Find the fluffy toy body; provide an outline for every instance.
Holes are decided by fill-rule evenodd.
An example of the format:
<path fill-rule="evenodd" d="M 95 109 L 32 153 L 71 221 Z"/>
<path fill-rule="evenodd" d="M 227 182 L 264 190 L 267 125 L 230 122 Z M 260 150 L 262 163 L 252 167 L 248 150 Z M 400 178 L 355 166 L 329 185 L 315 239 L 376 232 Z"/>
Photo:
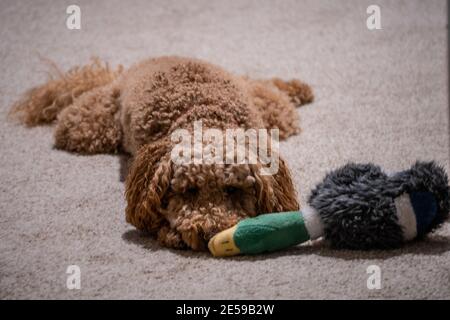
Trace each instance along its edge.
<path fill-rule="evenodd" d="M 388 176 L 377 166 L 370 164 L 349 164 L 328 174 L 322 182 L 312 191 L 308 204 L 302 211 L 268 214 L 244 220 L 233 227 L 218 234 L 209 241 L 209 249 L 214 256 L 228 256 L 238 254 L 254 254 L 278 250 L 323 236 L 330 241 L 333 247 L 353 249 L 396 248 L 406 242 L 422 237 L 440 225 L 447 218 L 450 209 L 448 179 L 444 170 L 433 162 L 425 163 L 418 162 L 411 169 Z"/>

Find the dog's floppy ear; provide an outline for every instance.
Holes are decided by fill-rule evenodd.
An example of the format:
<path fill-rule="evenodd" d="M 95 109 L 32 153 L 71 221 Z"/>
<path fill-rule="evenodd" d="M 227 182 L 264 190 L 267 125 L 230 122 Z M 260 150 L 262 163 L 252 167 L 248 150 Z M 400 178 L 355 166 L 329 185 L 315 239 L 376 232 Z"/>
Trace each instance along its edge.
<path fill-rule="evenodd" d="M 126 187 L 125 194 L 127 202 L 126 213 L 126 221 L 132 224 L 137 228 L 144 231 L 153 232 L 159 229 L 163 218 L 159 212 L 159 208 L 163 197 L 169 186 L 172 175 L 172 169 L 170 157 L 170 144 L 165 140 L 148 144 L 143 146 L 138 150 L 126 180 Z"/>
<path fill-rule="evenodd" d="M 276 212 L 300 210 L 296 192 L 292 180 L 288 167 L 283 159 L 279 158 L 279 167 L 277 172 L 272 175 L 261 175 L 261 165 L 253 166 L 256 183 L 257 205 L 258 214 Z"/>

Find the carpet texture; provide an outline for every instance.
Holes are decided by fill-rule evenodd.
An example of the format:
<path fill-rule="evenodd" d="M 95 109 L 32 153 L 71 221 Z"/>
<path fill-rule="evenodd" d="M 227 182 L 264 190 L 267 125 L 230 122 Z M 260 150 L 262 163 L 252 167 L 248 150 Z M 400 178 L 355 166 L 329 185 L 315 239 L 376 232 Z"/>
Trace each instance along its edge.
<path fill-rule="evenodd" d="M 119 63 L 127 66 L 145 57 L 173 54 L 203 58 L 237 73 L 257 77 L 302 78 L 315 89 L 316 102 L 299 109 L 302 133 L 282 143 L 281 149 L 291 168 L 301 201 L 306 199 L 309 191 L 328 171 L 348 161 L 372 161 L 391 171 L 407 168 L 417 159 L 438 161 L 449 171 L 449 127 L 447 77 L 447 21 L 445 1 L 380 1 L 382 30 L 369 31 L 366 26 L 366 8 L 374 1 L 209 1 L 76 1 L 81 9 L 81 30 L 67 30 L 66 25 L 66 7 L 74 1 L 9 1 L 0 2 L 0 165 L 0 299 L 29 298 L 182 298 L 186 299 L 221 298 L 318 298 L 450 298 L 450 223 L 424 241 L 393 251 L 335 251 L 320 242 L 265 256 L 214 259 L 210 255 L 162 248 L 125 222 L 122 172 L 123 157 L 115 155 L 79 156 L 56 150 L 52 146 L 52 127 L 25 128 L 7 119 L 8 109 L 24 90 L 45 81 L 48 67 L 39 57 L 49 58 L 64 69 L 87 62 L 91 56 L 97 55 L 115 65 Z M 81 270 L 81 290 L 68 290 L 66 268 L 77 264 Z M 381 289 L 369 290 L 367 267 L 377 264 L 381 271 Z"/>

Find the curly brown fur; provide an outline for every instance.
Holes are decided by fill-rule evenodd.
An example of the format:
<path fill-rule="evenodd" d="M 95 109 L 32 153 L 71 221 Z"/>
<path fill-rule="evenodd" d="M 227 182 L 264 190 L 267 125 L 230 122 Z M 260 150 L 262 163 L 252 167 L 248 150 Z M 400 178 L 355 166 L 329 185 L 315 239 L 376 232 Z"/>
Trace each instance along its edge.
<path fill-rule="evenodd" d="M 95 88 L 112 82 L 122 71 L 121 65 L 115 70 L 111 70 L 107 64 L 102 62 L 97 58 L 93 58 L 91 64 L 81 67 L 76 66 L 63 74 L 56 68 L 56 74 L 51 75 L 47 83 L 28 90 L 19 101 L 15 103 L 12 109 L 12 115 L 17 115 L 20 120 L 28 126 L 33 126 L 53 122 L 61 111 L 68 106 L 82 94 Z"/>
<path fill-rule="evenodd" d="M 299 132 L 295 106 L 312 101 L 313 95 L 309 86 L 296 80 L 285 82 L 279 79 L 265 80 L 254 80 L 235 76 L 218 67 L 200 60 L 175 57 L 162 57 L 143 61 L 123 73 L 120 69 L 113 71 L 98 61 L 86 67 L 72 69 L 66 74 L 26 93 L 13 109 L 28 126 L 57 120 L 55 135 L 55 145 L 59 148 L 73 152 L 89 154 L 104 152 L 114 152 L 119 148 L 132 154 L 134 158 L 126 182 L 126 220 L 137 228 L 154 234 L 162 245 L 177 248 L 205 249 L 207 240 L 216 233 L 233 225 L 241 219 L 268 212 L 295 210 L 299 208 L 297 197 L 289 171 L 284 161 L 280 159 L 278 172 L 272 176 L 260 175 L 261 163 L 251 164 L 193 164 L 179 165 L 172 162 L 170 155 L 173 145 L 171 134 L 182 127 L 192 133 L 194 121 L 201 120 L 204 128 L 211 128 L 223 130 L 237 128 L 249 129 L 278 128 L 282 139 Z"/>
<path fill-rule="evenodd" d="M 312 102 L 314 100 L 314 96 L 312 90 L 309 85 L 300 81 L 296 79 L 288 81 L 284 81 L 278 78 L 275 78 L 271 80 L 276 87 L 282 91 L 286 92 L 292 102 L 299 106 L 303 104 Z"/>
<path fill-rule="evenodd" d="M 88 154 L 112 152 L 116 151 L 119 146 L 122 133 L 119 118 L 119 114 L 120 104 L 119 100 L 120 92 L 115 84 L 95 88 L 90 91 L 83 94 L 59 114 L 55 132 L 55 147 L 74 152 Z"/>
<path fill-rule="evenodd" d="M 261 115 L 265 128 L 278 128 L 280 131 L 280 138 L 284 139 L 294 134 L 298 134 L 300 130 L 298 124 L 298 115 L 289 96 L 285 92 L 280 90 L 272 84 L 265 81 L 253 81 L 249 80 L 250 87 L 249 90 L 253 98 L 253 103 Z"/>

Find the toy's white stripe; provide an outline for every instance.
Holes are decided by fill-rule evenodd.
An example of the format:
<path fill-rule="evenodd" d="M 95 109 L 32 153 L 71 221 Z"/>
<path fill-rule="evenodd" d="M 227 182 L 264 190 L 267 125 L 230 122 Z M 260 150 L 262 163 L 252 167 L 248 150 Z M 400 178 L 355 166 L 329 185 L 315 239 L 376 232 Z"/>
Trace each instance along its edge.
<path fill-rule="evenodd" d="M 320 216 L 315 209 L 309 206 L 304 206 L 301 210 L 305 224 L 305 226 L 307 230 L 311 240 L 313 240 L 323 236 L 324 232 L 324 228 Z"/>
<path fill-rule="evenodd" d="M 398 218 L 399 224 L 403 231 L 403 237 L 406 242 L 415 238 L 417 234 L 417 224 L 416 219 L 409 195 L 405 193 L 394 200 L 396 208 L 396 213 Z"/>

